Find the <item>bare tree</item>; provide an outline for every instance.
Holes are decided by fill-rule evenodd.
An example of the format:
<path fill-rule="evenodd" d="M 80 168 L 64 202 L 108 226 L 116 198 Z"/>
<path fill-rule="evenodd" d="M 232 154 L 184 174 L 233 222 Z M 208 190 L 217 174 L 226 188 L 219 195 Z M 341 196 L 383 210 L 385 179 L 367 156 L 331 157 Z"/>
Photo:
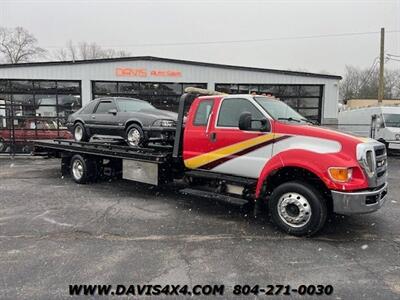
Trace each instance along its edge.
<path fill-rule="evenodd" d="M 74 61 L 80 59 L 84 60 L 91 59 L 110 58 L 121 57 L 125 57 L 130 56 L 130 53 L 124 50 L 117 50 L 109 48 L 104 48 L 99 45 L 95 43 L 82 42 L 76 45 L 71 41 L 69 41 L 65 48 L 59 49 L 55 52 L 55 58 L 62 61 L 70 60 Z"/>
<path fill-rule="evenodd" d="M 346 66 L 346 72 L 344 77 L 340 84 L 340 90 L 339 88 L 340 98 L 343 100 L 358 98 L 365 98 L 376 99 L 378 94 L 379 71 L 377 68 L 367 69 L 362 69 L 351 66 Z M 385 69 L 385 85 L 384 94 L 386 99 L 400 98 L 400 70 Z"/>
<path fill-rule="evenodd" d="M 37 39 L 30 33 L 25 29 L 21 27 L 9 28 L 4 27 L 0 27 L 0 52 L 3 56 L 5 61 L 14 64 L 29 61 L 41 56 L 45 54 L 45 50 L 37 45 Z"/>

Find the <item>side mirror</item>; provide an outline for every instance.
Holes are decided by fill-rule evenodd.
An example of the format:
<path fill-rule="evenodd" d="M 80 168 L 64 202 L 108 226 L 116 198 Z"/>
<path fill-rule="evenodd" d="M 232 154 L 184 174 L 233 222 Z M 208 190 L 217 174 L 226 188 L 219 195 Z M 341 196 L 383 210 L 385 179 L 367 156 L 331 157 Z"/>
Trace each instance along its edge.
<path fill-rule="evenodd" d="M 111 109 L 107 112 L 110 114 L 116 115 L 117 113 L 117 109 L 113 108 L 115 109 Z"/>
<path fill-rule="evenodd" d="M 252 125 L 251 127 L 252 121 L 252 116 L 250 112 L 242 112 L 239 118 L 239 129 L 242 130 L 247 131 L 252 129 Z"/>
<path fill-rule="evenodd" d="M 266 119 L 252 119 L 252 116 L 250 112 L 244 112 L 240 115 L 239 120 L 239 128 L 240 130 L 249 131 L 260 131 L 265 132 L 270 131 L 270 124 L 268 120 Z M 253 127 L 252 125 L 253 122 L 259 122 L 261 126 Z"/>

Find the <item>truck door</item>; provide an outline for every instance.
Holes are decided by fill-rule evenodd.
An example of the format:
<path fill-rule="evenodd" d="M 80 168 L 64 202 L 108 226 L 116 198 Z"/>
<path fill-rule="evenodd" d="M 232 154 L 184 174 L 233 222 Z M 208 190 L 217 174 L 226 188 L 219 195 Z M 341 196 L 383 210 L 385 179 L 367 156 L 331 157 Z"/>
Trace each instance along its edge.
<path fill-rule="evenodd" d="M 254 122 L 254 130 L 248 131 L 243 131 L 238 128 L 239 118 L 243 112 L 250 112 L 252 115 L 252 119 L 266 119 L 266 117 L 255 104 L 248 99 L 239 97 L 237 98 L 226 98 L 222 99 L 215 115 L 210 117 L 210 121 L 205 131 L 204 145 L 207 145 L 202 154 L 196 159 L 185 161 L 186 165 L 192 168 L 198 168 L 208 170 L 215 172 L 253 178 L 257 178 L 265 164 L 272 155 L 272 147 L 273 135 L 269 132 L 261 132 L 261 122 Z"/>
<path fill-rule="evenodd" d="M 203 154 L 208 152 L 211 142 L 209 134 L 211 124 L 214 118 L 215 114 L 214 108 L 216 99 L 212 98 L 206 99 L 200 99 L 193 115 L 191 115 L 187 121 L 189 124 L 185 127 L 184 136 L 184 159 L 198 157 Z M 188 165 L 189 168 L 193 168 L 191 167 Z"/>

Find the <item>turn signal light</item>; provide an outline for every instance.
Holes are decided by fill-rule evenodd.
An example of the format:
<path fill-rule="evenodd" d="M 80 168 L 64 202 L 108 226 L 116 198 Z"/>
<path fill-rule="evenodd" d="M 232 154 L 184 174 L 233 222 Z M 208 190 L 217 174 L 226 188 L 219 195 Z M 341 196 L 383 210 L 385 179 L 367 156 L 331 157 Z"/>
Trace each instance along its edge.
<path fill-rule="evenodd" d="M 330 176 L 334 181 L 341 182 L 348 182 L 352 177 L 352 168 L 334 167 L 332 167 L 328 169 L 328 171 Z"/>

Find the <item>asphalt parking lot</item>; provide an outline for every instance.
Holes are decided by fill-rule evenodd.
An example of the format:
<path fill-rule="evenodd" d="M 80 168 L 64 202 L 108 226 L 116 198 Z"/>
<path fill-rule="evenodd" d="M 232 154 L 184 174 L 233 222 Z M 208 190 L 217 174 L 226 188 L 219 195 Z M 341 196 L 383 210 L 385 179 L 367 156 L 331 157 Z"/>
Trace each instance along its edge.
<path fill-rule="evenodd" d="M 77 185 L 69 177 L 60 177 L 58 160 L 0 158 L 0 299 L 39 299 L 68 297 L 68 284 L 225 284 L 228 288 L 238 284 L 288 284 L 295 286 L 302 284 L 330 284 L 335 288 L 331 299 L 400 299 L 400 159 L 391 157 L 389 161 L 389 195 L 386 205 L 379 211 L 373 214 L 349 217 L 337 217 L 330 221 L 322 233 L 313 238 L 297 238 L 283 234 L 263 218 L 253 219 L 245 210 L 208 200 L 180 195 L 177 191 L 178 187 L 158 189 L 126 181 L 105 182 L 88 185 Z"/>

